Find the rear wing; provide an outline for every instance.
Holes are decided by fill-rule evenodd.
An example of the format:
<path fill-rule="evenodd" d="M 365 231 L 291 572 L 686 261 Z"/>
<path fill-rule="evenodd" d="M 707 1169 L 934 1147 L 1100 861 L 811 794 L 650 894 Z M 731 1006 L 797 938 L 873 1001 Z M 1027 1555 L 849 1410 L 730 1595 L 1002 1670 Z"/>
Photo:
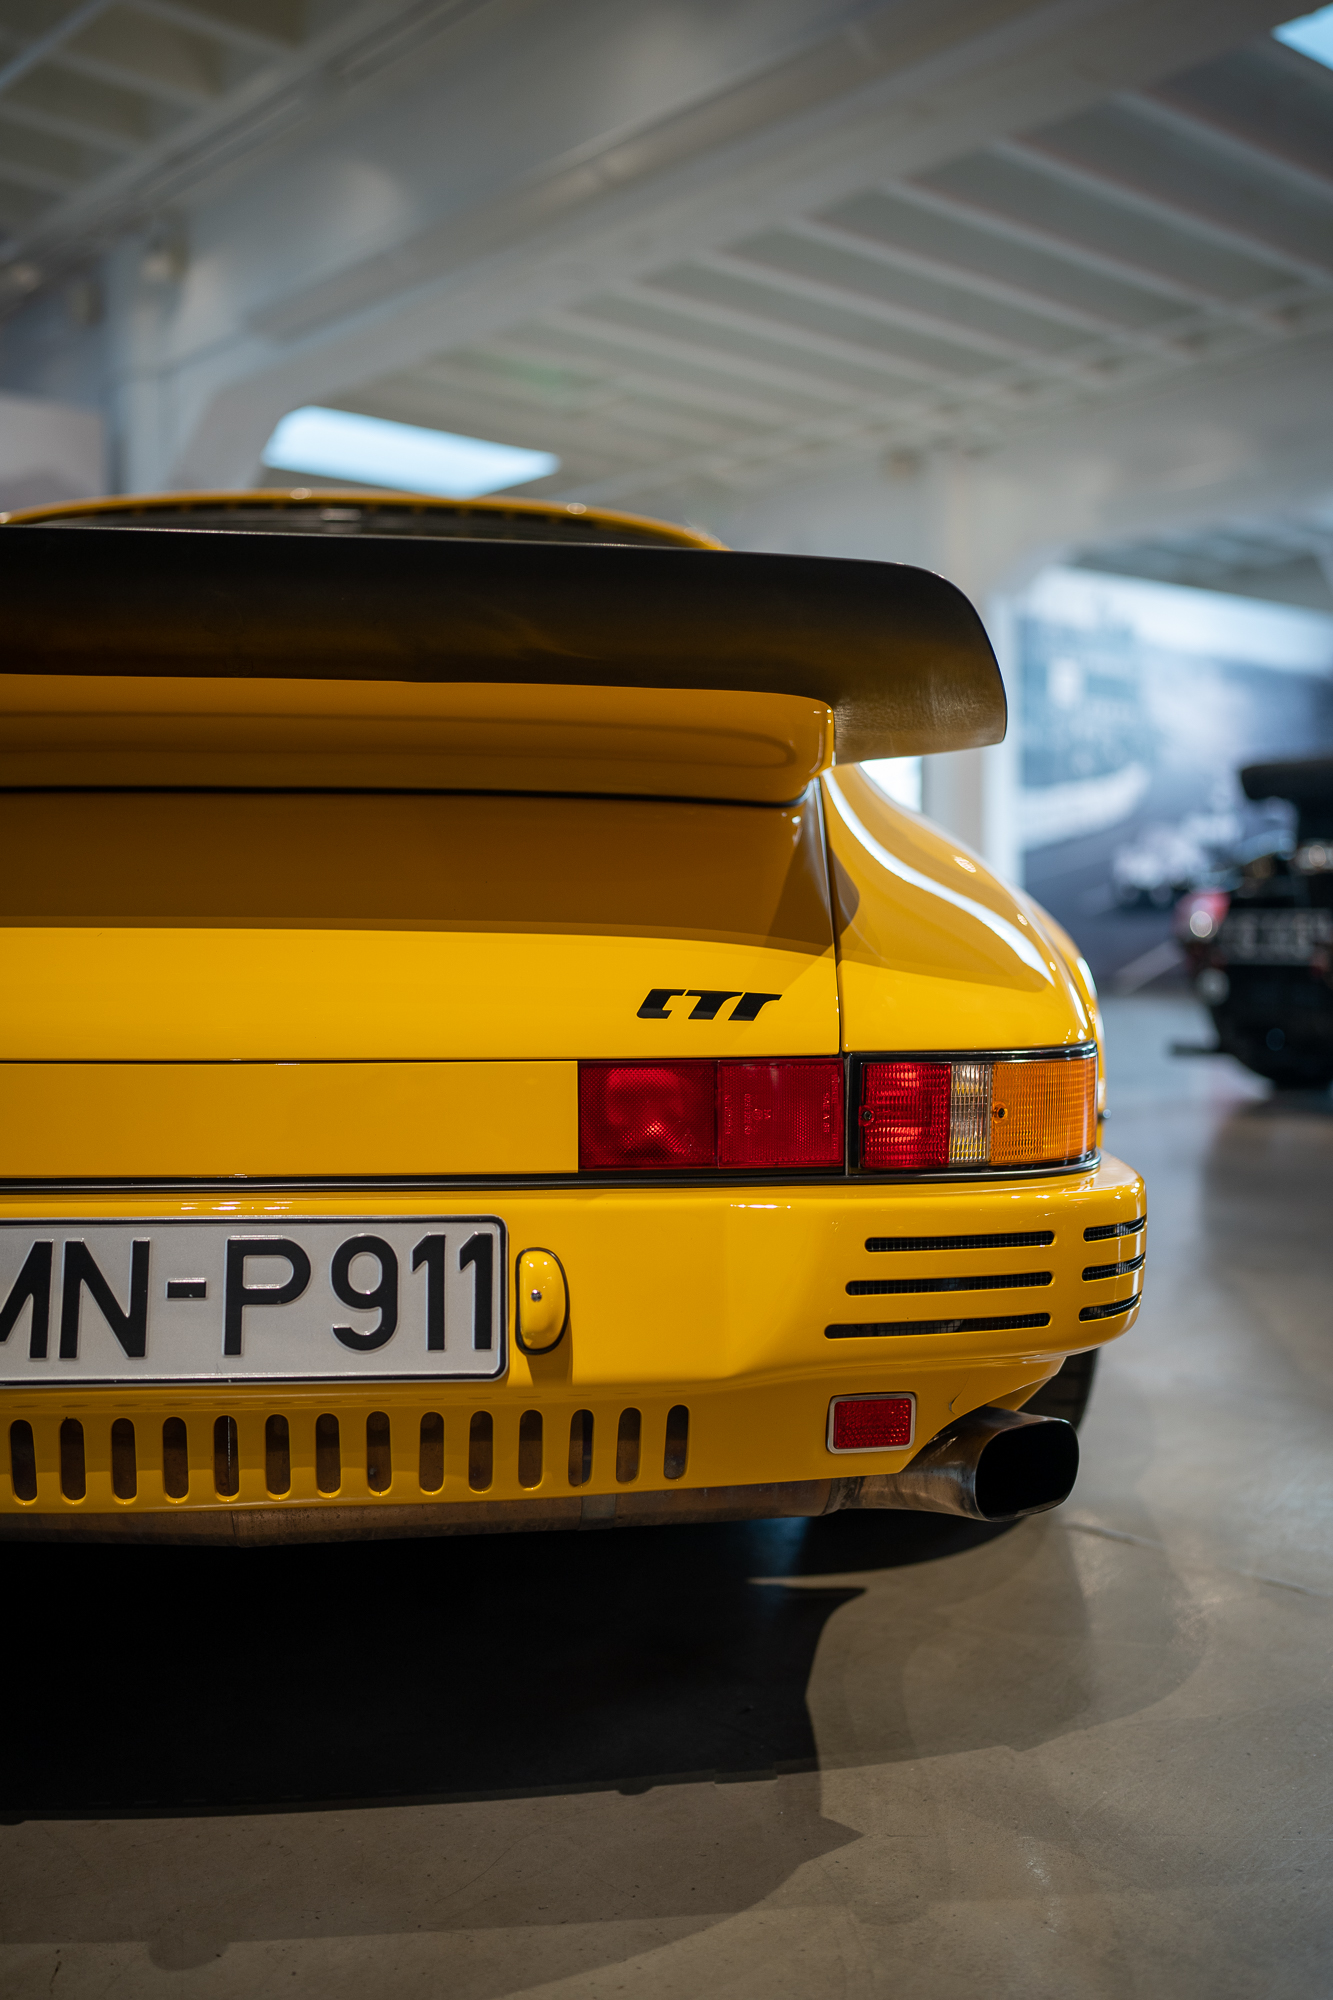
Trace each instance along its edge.
<path fill-rule="evenodd" d="M 690 549 L 379 537 L 349 538 L 164 528 L 81 528 L 68 523 L 0 532 L 4 651 L 0 681 L 0 784 L 328 785 L 609 792 L 786 802 L 831 763 L 960 749 L 1000 741 L 1007 721 L 1003 685 L 982 624 L 964 595 L 935 574 L 895 564 Z"/>

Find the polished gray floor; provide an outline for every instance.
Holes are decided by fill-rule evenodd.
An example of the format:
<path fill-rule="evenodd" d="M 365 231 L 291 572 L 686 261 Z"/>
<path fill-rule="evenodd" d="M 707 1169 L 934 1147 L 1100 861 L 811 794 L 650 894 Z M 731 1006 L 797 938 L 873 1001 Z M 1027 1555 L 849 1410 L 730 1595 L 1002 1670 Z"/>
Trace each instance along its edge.
<path fill-rule="evenodd" d="M 980 1994 L 1049 2000 L 1308 2000 L 1333 1993 L 1330 1726 L 1333 1547 L 1333 1103 L 1275 1095 L 1227 1061 L 1168 1059 L 1165 1046 L 1203 1031 L 1187 1002 L 1136 1000 L 1112 1006 L 1112 1146 L 1149 1176 L 1151 1274 L 1140 1324 L 1103 1360 L 1076 1495 L 1060 1513 L 997 1534 L 926 1516 L 337 1551 L 21 1551 L 4 1556 L 4 1763 L 17 1823 L 0 1825 L 1 1993 L 16 2000 L 171 1995 L 346 2000 L 408 1995 L 487 2000 L 513 1995 L 811 2000 Z"/>

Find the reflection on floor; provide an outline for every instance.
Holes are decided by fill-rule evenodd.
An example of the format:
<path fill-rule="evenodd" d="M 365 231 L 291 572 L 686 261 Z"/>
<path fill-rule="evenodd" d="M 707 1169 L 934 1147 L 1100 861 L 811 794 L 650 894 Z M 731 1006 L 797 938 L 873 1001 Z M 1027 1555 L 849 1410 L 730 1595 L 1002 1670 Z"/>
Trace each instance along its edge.
<path fill-rule="evenodd" d="M 1150 1176 L 1150 1276 L 1141 1322 L 1102 1363 L 1075 1498 L 1058 1514 L 1002 1532 L 931 1517 L 855 1515 L 825 1523 L 281 1551 L 22 1550 L 6 1552 L 3 1792 L 12 1820 L 0 1828 L 0 1991 L 10 1996 L 319 1996 L 724 1996 L 729 2000 L 849 2000 L 986 1993 L 1067 2000 L 1325 1995 L 1330 1953 L 1327 1663 L 1333 1590 L 1331 1212 L 1333 1101 L 1271 1092 L 1226 1060 L 1170 1061 L 1167 1044 L 1207 1039 L 1188 1001 L 1113 1003 L 1110 1144 Z"/>

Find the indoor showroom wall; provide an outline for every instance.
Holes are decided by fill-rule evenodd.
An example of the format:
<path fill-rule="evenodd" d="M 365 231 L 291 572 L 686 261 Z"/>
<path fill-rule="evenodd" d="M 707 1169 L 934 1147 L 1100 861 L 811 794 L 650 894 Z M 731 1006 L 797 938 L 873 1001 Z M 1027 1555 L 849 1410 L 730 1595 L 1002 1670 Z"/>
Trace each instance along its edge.
<path fill-rule="evenodd" d="M 1171 908 L 1178 893 L 1253 844 L 1287 837 L 1289 808 L 1246 801 L 1237 774 L 1246 763 L 1333 751 L 1333 616 L 1218 593 L 1052 565 L 1015 597 L 991 600 L 989 610 L 1006 668 L 1011 733 L 999 752 L 1012 775 L 1003 792 L 1008 821 L 996 842 L 1013 857 L 1010 870 L 1077 939 L 1099 979 L 1130 990 L 1171 969 L 1177 955 L 1168 941 Z M 899 803 L 921 810 L 930 772 L 919 758 L 873 764 L 871 773 Z"/>

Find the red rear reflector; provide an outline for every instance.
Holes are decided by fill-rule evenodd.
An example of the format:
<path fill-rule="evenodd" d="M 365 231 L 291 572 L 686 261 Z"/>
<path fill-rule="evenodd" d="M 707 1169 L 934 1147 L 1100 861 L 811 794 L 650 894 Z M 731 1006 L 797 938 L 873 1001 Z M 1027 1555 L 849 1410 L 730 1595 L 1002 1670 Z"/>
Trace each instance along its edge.
<path fill-rule="evenodd" d="M 947 1166 L 950 1152 L 951 1065 L 945 1062 L 867 1062 L 862 1069 L 860 1159 L 863 1169 L 894 1171 Z"/>
<path fill-rule="evenodd" d="M 711 1061 L 662 1064 L 595 1064 L 579 1066 L 579 1150 L 581 1167 L 671 1170 L 714 1166 L 716 1155 L 715 1089 L 717 1065 Z"/>
<path fill-rule="evenodd" d="M 774 1170 L 844 1166 L 844 1069 L 840 1058 L 741 1063 L 705 1061 L 651 1064 L 584 1063 L 579 1069 L 580 1167 L 674 1170 L 712 1168 Z"/>
<path fill-rule="evenodd" d="M 914 1416 L 914 1397 L 909 1395 L 859 1395 L 834 1399 L 831 1404 L 828 1444 L 832 1451 L 900 1449 L 910 1446 L 913 1440 Z"/>
<path fill-rule="evenodd" d="M 844 1154 L 843 1123 L 843 1069 L 840 1061 L 719 1063 L 718 1088 L 718 1164 L 723 1167 L 742 1166 L 775 1169 L 793 1167 L 842 1166 Z"/>

